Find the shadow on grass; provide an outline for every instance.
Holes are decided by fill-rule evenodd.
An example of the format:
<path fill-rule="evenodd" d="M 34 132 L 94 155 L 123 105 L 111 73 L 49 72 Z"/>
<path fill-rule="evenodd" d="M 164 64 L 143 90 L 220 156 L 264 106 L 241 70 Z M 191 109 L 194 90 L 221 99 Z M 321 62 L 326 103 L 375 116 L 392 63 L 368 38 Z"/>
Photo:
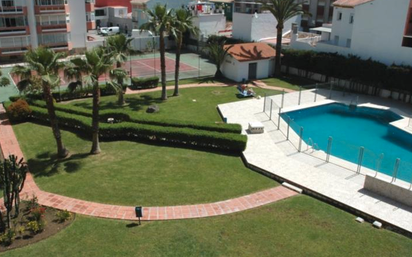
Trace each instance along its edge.
<path fill-rule="evenodd" d="M 60 171 L 64 171 L 68 173 L 73 173 L 81 169 L 82 165 L 81 160 L 87 158 L 89 155 L 89 153 L 75 154 L 67 158 L 63 159 L 59 159 L 56 154 L 53 154 L 49 152 L 39 153 L 34 159 L 29 159 L 27 163 L 30 169 L 30 172 L 36 177 L 48 177 L 52 176 L 56 174 Z"/>

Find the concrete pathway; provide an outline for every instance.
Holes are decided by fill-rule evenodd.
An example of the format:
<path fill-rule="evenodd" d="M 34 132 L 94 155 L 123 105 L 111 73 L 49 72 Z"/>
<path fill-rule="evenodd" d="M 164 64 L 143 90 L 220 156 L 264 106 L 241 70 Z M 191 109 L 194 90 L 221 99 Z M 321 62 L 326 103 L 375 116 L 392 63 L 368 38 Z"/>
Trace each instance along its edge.
<path fill-rule="evenodd" d="M 272 120 L 263 111 L 264 99 L 255 99 L 218 105 L 219 110 L 229 123 L 237 123 L 242 125 L 244 134 L 248 136 L 247 149 L 243 152 L 244 158 L 248 164 L 256 167 L 304 189 L 315 193 L 319 196 L 333 200 L 340 205 L 347 206 L 384 222 L 403 229 L 412 233 L 412 207 L 406 206 L 392 200 L 367 191 L 363 188 L 366 173 L 375 176 L 375 172 L 363 167 L 360 174 L 356 174 L 356 165 L 331 156 L 329 162 L 325 161 L 325 153 L 308 148 L 303 141 L 302 146 L 302 152 L 297 151 L 299 144 L 299 137 L 291 128 L 288 141 L 286 138 L 287 123 L 281 118 L 280 131 L 277 127 L 279 107 L 282 103 L 281 94 L 269 97 L 273 102 Z M 318 90 L 316 96 L 314 90 L 302 91 L 299 98 L 299 92 L 285 94 L 283 113 L 299 108 L 309 107 L 330 102 L 327 98 L 331 95 L 334 101 L 350 103 L 357 96 L 338 92 L 331 92 L 327 90 Z M 397 101 L 359 95 L 359 104 L 374 104 L 388 107 L 392 110 L 407 116 L 410 114 L 410 106 Z M 265 132 L 261 134 L 247 134 L 248 122 L 259 121 L 265 126 Z M 379 178 L 384 178 L 385 174 L 378 174 Z M 268 113 L 270 104 L 266 104 Z M 402 183 L 399 179 L 396 183 Z"/>
<path fill-rule="evenodd" d="M 234 213 L 254 208 L 271 203 L 296 195 L 297 193 L 282 186 L 281 186 L 248 195 L 219 202 L 204 204 L 156 207 L 143 207 L 143 220 L 149 221 L 162 220 L 187 219 L 209 217 Z M 51 193 L 43 191 L 37 186 L 31 174 L 28 174 L 22 193 L 22 199 L 29 199 L 34 195 L 36 195 L 40 204 L 44 206 L 51 207 L 62 210 L 67 210 L 74 213 L 104 218 L 128 220 L 136 220 L 134 206 L 123 206 L 104 204 L 81 200 Z M 16 137 L 2 105 L 0 105 L 0 147 L 5 156 L 13 154 L 19 157 L 24 157 L 19 145 Z"/>

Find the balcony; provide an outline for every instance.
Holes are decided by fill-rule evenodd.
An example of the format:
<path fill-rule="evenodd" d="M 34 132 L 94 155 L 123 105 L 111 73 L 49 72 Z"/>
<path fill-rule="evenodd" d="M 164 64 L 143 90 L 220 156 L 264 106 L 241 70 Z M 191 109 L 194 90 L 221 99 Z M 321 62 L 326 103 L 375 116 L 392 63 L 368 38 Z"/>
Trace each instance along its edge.
<path fill-rule="evenodd" d="M 27 50 L 30 46 L 30 40 L 29 36 L 23 36 L 21 37 L 14 37 L 0 38 L 0 55 L 6 56 L 7 55 L 13 55 L 22 54 L 27 51 Z"/>
<path fill-rule="evenodd" d="M 13 27 L 0 27 L 0 37 L 3 36 L 20 35 L 25 35 L 30 34 L 30 31 L 28 26 L 15 26 Z"/>
<path fill-rule="evenodd" d="M 67 4 L 65 4 L 65 1 L 61 0 L 57 0 L 45 1 L 38 0 L 35 4 L 35 14 L 41 14 L 60 13 L 69 13 L 69 8 Z"/>
<path fill-rule="evenodd" d="M 27 7 L 19 6 L 0 6 L 0 15 L 20 14 L 27 14 Z"/>
<path fill-rule="evenodd" d="M 70 32 L 71 30 L 70 24 L 68 24 L 64 22 L 65 23 L 55 24 L 38 24 L 37 28 L 38 32 L 39 33 L 58 32 Z"/>

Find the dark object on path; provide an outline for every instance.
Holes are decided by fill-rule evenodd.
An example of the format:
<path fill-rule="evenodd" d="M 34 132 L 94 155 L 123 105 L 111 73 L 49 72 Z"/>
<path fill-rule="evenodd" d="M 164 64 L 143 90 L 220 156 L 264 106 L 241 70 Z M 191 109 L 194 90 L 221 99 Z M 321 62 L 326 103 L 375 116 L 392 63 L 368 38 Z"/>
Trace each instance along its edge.
<path fill-rule="evenodd" d="M 159 106 L 157 105 L 152 105 L 148 107 L 146 111 L 148 113 L 155 113 L 159 112 Z"/>

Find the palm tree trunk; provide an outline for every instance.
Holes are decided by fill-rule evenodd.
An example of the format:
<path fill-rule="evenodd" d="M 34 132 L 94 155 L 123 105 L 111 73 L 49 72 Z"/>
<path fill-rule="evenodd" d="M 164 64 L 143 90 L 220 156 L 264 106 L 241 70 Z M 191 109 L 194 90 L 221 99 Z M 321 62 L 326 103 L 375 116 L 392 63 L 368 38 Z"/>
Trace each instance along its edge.
<path fill-rule="evenodd" d="M 275 77 L 280 77 L 281 75 L 281 56 L 282 38 L 283 24 L 278 24 L 277 27 L 276 49 L 275 66 Z"/>
<path fill-rule="evenodd" d="M 175 64 L 175 87 L 173 96 L 178 96 L 179 94 L 179 81 L 180 63 L 180 59 L 182 43 L 182 36 L 183 35 L 179 34 L 177 41 L 176 57 Z"/>
<path fill-rule="evenodd" d="M 99 154 L 101 151 L 99 141 L 99 115 L 100 95 L 100 88 L 98 83 L 100 82 L 96 81 L 93 86 L 93 101 L 92 122 L 92 148 L 90 153 L 93 154 Z"/>
<path fill-rule="evenodd" d="M 43 90 L 48 112 L 50 123 L 53 133 L 54 137 L 56 141 L 58 157 L 61 158 L 65 158 L 69 153 L 69 152 L 65 147 L 63 144 L 61 134 L 56 116 L 55 112 L 54 103 L 50 87 L 48 85 L 44 84 L 43 85 Z"/>
<path fill-rule="evenodd" d="M 119 78 L 118 80 L 119 86 L 120 84 L 120 89 L 118 93 L 118 105 L 123 106 L 121 105 L 125 105 L 124 95 L 123 86 L 123 78 Z M 123 65 L 119 62 L 116 64 L 117 68 L 121 68 L 122 66 Z"/>
<path fill-rule="evenodd" d="M 165 54 L 165 48 L 164 35 L 164 31 L 160 32 L 159 41 L 160 39 L 160 52 L 161 70 L 161 78 L 162 90 L 162 94 L 161 99 L 163 100 L 167 100 L 166 83 L 166 73 Z"/>

